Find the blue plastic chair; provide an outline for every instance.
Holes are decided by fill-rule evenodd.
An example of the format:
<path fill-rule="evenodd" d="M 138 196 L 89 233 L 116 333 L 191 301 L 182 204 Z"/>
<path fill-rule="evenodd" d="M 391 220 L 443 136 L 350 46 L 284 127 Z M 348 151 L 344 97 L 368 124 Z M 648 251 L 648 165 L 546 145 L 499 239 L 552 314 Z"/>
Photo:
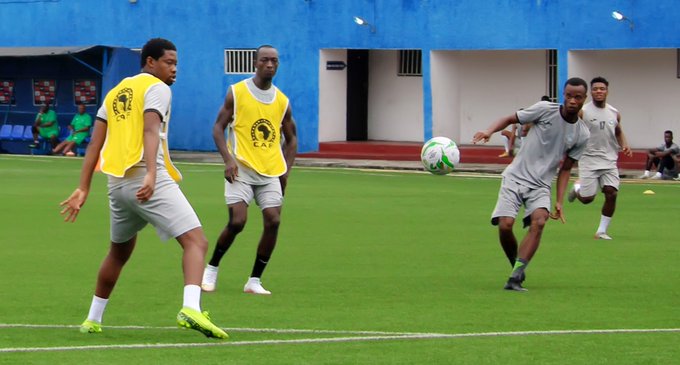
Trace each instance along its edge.
<path fill-rule="evenodd" d="M 10 139 L 19 141 L 23 139 L 24 132 L 25 126 L 23 125 L 14 125 L 11 134 Z"/>
<path fill-rule="evenodd" d="M 23 138 L 24 141 L 33 141 L 33 139 L 32 126 L 28 125 L 29 126 L 26 126 L 24 131 Z"/>
<path fill-rule="evenodd" d="M 11 138 L 11 134 L 13 126 L 8 124 L 6 124 L 1 126 L 0 129 L 0 140 L 8 140 Z"/>

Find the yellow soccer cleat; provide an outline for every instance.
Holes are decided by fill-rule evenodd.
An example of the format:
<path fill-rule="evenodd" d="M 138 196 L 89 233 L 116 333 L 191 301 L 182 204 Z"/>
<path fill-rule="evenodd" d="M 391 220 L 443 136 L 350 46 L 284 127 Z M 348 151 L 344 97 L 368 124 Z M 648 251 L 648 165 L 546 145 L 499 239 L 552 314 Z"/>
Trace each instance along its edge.
<path fill-rule="evenodd" d="M 85 320 L 81 325 L 79 331 L 82 333 L 101 333 L 102 331 L 101 324 L 97 322 L 89 320 Z"/>
<path fill-rule="evenodd" d="M 211 322 L 207 311 L 201 313 L 193 309 L 183 307 L 177 315 L 177 322 L 179 327 L 197 330 L 205 335 L 205 336 L 223 339 L 227 339 L 229 337 L 227 333 Z"/>

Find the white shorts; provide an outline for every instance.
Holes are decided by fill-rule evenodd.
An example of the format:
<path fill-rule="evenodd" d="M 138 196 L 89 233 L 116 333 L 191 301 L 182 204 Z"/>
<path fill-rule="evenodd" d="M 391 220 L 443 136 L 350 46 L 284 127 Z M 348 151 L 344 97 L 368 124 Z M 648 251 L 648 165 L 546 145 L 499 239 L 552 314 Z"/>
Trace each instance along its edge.
<path fill-rule="evenodd" d="M 551 191 L 547 188 L 532 188 L 521 185 L 515 181 L 504 177 L 499 191 L 497 203 L 492 215 L 491 224 L 498 225 L 499 217 L 509 217 L 516 218 L 521 206 L 525 206 L 523 223 L 525 228 L 530 224 L 530 216 L 536 209 L 545 208 L 549 212 L 551 208 Z"/>
<path fill-rule="evenodd" d="M 599 190 L 600 190 L 605 186 L 611 186 L 617 190 L 619 189 L 620 181 L 619 173 L 617 168 L 594 170 L 583 169 L 579 168 L 579 178 L 581 186 L 578 194 L 583 197 L 588 197 L 595 196 Z"/>
<path fill-rule="evenodd" d="M 149 223 L 155 227 L 160 238 L 165 241 L 170 238 L 177 237 L 190 230 L 202 226 L 195 212 L 175 182 L 166 174 L 159 174 L 153 195 L 149 201 L 140 204 L 135 195 L 143 181 L 143 176 L 132 178 L 117 186 L 109 189 L 110 221 L 111 241 L 115 243 L 127 242 Z"/>
<path fill-rule="evenodd" d="M 272 178 L 266 185 L 253 185 L 237 180 L 232 183 L 225 181 L 225 200 L 227 205 L 235 204 L 239 202 L 245 202 L 248 206 L 254 198 L 259 208 L 263 209 L 282 206 L 283 202 L 283 196 L 280 182 L 278 178 Z"/>

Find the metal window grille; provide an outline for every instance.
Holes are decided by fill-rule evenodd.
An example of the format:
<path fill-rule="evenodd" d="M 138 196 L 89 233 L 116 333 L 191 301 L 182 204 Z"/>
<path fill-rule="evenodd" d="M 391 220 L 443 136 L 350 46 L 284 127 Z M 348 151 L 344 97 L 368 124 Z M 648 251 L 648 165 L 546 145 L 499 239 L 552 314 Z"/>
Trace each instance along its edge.
<path fill-rule="evenodd" d="M 251 74 L 255 72 L 254 63 L 256 49 L 227 49 L 224 54 L 225 62 L 225 74 Z"/>
<path fill-rule="evenodd" d="M 398 76 L 422 76 L 422 50 L 399 50 L 399 65 Z"/>
<path fill-rule="evenodd" d="M 558 89 L 557 50 L 551 49 L 546 51 L 546 60 L 547 68 L 546 66 L 547 80 L 547 94 L 552 102 L 557 102 Z"/>

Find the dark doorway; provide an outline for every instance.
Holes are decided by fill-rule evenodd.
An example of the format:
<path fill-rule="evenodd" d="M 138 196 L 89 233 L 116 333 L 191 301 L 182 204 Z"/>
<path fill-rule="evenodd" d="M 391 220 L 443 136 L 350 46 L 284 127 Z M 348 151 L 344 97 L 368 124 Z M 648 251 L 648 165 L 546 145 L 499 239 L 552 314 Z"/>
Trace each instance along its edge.
<path fill-rule="evenodd" d="M 348 50 L 347 59 L 347 119 L 346 124 L 348 141 L 364 141 L 368 139 L 368 89 L 369 61 L 369 50 Z"/>

